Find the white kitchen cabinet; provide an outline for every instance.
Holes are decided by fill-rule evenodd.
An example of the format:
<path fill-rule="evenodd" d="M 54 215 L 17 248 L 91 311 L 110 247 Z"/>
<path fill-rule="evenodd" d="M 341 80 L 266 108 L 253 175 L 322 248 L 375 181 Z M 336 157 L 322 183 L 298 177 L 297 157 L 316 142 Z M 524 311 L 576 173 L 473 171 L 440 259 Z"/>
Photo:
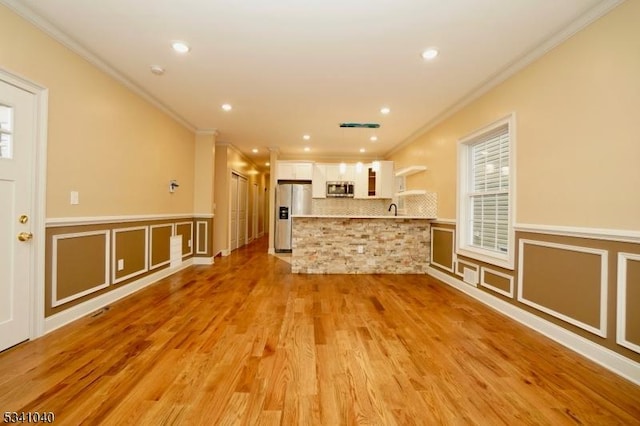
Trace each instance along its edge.
<path fill-rule="evenodd" d="M 312 189 L 312 198 L 326 198 L 326 185 L 327 179 L 326 175 L 327 169 L 327 164 L 315 164 L 313 168 Z"/>
<path fill-rule="evenodd" d="M 355 198 L 365 199 L 380 198 L 389 199 L 393 197 L 394 189 L 394 165 L 393 161 L 379 161 L 379 171 L 374 171 L 373 163 L 364 164 L 362 172 L 356 174 L 355 189 Z"/>
<path fill-rule="evenodd" d="M 313 163 L 309 162 L 296 162 L 278 161 L 276 165 L 276 180 L 306 180 L 311 181 L 313 177 Z"/>
<path fill-rule="evenodd" d="M 356 178 L 355 168 L 355 164 L 345 164 L 344 170 L 340 170 L 340 164 L 336 163 L 326 164 L 326 181 L 350 181 L 354 182 Z"/>
<path fill-rule="evenodd" d="M 375 196 L 378 198 L 392 198 L 394 191 L 394 161 L 380 161 L 380 170 L 376 173 L 375 190 Z"/>

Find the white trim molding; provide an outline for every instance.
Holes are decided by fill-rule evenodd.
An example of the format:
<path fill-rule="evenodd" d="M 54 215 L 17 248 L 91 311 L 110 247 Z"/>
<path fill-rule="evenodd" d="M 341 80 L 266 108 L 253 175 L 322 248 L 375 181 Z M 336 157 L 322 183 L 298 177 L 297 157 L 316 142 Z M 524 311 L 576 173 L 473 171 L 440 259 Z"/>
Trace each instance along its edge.
<path fill-rule="evenodd" d="M 515 235 L 514 226 L 516 215 L 517 195 L 516 191 L 517 161 L 517 119 L 514 111 L 457 140 L 457 177 L 456 186 L 457 216 L 458 220 L 455 247 L 456 254 L 507 269 L 513 270 L 515 263 Z M 508 196 L 507 231 L 507 251 L 503 252 L 484 248 L 473 244 L 471 214 L 472 216 L 472 196 L 499 194 L 504 193 Z M 471 155 L 474 146 L 485 142 L 487 137 L 493 138 L 499 131 L 501 136 L 504 127 L 508 136 L 509 160 L 507 168 L 508 174 L 508 188 L 495 192 L 477 192 L 472 186 L 472 173 L 473 161 Z"/>
<path fill-rule="evenodd" d="M 431 226 L 430 231 L 430 263 L 449 272 L 454 273 L 456 264 L 455 245 L 455 229 L 436 227 L 438 226 Z M 434 250 L 433 247 L 434 235 L 434 231 L 441 231 L 448 232 L 452 234 L 452 250 L 451 255 L 452 263 L 451 268 L 434 262 L 433 258 L 434 258 L 433 254 Z"/>
<path fill-rule="evenodd" d="M 77 226 L 86 225 L 93 225 L 117 223 L 122 223 L 146 221 L 171 220 L 191 218 L 195 215 L 188 213 L 186 214 L 169 214 L 147 215 L 134 215 L 112 216 L 77 217 L 46 218 L 46 223 L 47 227 Z"/>
<path fill-rule="evenodd" d="M 514 277 L 499 271 L 489 268 L 485 266 L 480 266 L 480 286 L 488 289 L 502 295 L 510 298 L 514 298 Z M 509 280 L 509 291 L 504 290 L 487 283 L 485 280 L 485 272 L 504 278 Z"/>
<path fill-rule="evenodd" d="M 534 224 L 523 224 L 517 223 L 514 228 L 517 232 L 527 232 L 563 236 L 602 240 L 606 240 L 622 242 L 640 243 L 640 231 L 594 228 L 578 227 Z"/>
<path fill-rule="evenodd" d="M 194 257 L 193 260 L 193 265 L 213 265 L 214 263 L 214 257 Z"/>
<path fill-rule="evenodd" d="M 483 290 L 469 286 L 456 278 L 429 266 L 427 274 L 474 298 L 487 306 L 532 329 L 555 341 L 640 386 L 640 364 L 617 353 L 593 342 L 562 327 L 524 310 Z"/>
<path fill-rule="evenodd" d="M 52 298 L 51 303 L 51 307 L 56 307 L 77 299 L 100 290 L 109 287 L 109 273 L 110 267 L 109 263 L 110 231 L 106 230 L 102 231 L 95 231 L 76 233 L 53 235 L 52 244 L 51 294 Z M 88 289 L 58 300 L 57 290 L 58 254 L 58 241 L 65 239 L 82 238 L 97 235 L 104 235 L 105 239 L 105 261 L 104 281 Z"/>
<path fill-rule="evenodd" d="M 517 300 L 522 303 L 543 312 L 604 338 L 607 336 L 607 303 L 608 281 L 608 251 L 600 249 L 547 242 L 524 239 L 520 239 L 519 246 L 518 279 Z M 523 282 L 524 270 L 525 244 L 577 252 L 593 254 L 600 256 L 600 315 L 598 328 L 588 324 L 527 299 L 523 295 L 524 284 Z"/>
<path fill-rule="evenodd" d="M 617 267 L 617 328 L 616 343 L 640 354 L 640 345 L 627 340 L 626 331 L 627 299 L 626 301 L 627 287 L 630 285 L 640 285 L 640 283 L 636 283 L 628 282 L 627 277 L 627 263 L 630 261 L 636 261 L 640 262 L 640 254 L 632 253 L 618 252 Z"/>
<path fill-rule="evenodd" d="M 112 283 L 116 284 L 149 271 L 149 226 L 142 226 L 140 227 L 134 227 L 113 229 L 112 234 L 113 243 L 112 244 L 112 257 L 111 261 L 112 267 Z M 116 239 L 118 233 L 122 233 L 135 231 L 139 231 L 143 230 L 145 234 L 144 239 L 145 248 L 144 251 L 144 267 L 125 276 L 117 278 L 116 276 L 117 272 L 117 261 L 116 254 L 117 246 Z"/>

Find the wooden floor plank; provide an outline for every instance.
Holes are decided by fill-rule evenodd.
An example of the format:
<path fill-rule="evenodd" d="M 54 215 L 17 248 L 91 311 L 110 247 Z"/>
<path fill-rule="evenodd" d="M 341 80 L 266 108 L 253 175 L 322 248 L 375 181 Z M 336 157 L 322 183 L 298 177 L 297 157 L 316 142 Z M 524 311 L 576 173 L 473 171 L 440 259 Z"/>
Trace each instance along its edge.
<path fill-rule="evenodd" d="M 448 424 L 551 424 L 640 424 L 640 387 L 629 382 L 443 284 L 425 275 L 291 275 L 289 263 L 266 254 L 266 237 L 208 266 L 192 266 L 100 311 L 38 339 L 0 353 L 0 411 L 54 411 L 57 424 L 158 425 L 227 424 L 231 425 Z"/>

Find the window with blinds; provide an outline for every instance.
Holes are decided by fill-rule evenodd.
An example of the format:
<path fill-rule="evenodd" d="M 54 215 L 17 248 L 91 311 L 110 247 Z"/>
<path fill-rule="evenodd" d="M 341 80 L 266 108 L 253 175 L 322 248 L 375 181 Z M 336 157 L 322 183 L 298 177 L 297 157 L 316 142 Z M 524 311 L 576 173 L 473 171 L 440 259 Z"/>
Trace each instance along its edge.
<path fill-rule="evenodd" d="M 458 173 L 459 186 L 458 201 L 458 253 L 467 256 L 508 268 L 513 267 L 513 242 L 511 214 L 514 197 L 512 185 L 514 171 L 512 158 L 514 143 L 513 136 L 514 116 L 512 115 L 460 141 L 459 150 Z"/>
<path fill-rule="evenodd" d="M 509 237 L 508 233 L 509 217 L 509 136 L 507 126 L 503 126 L 494 133 L 485 136 L 471 146 L 470 155 L 471 171 L 470 175 L 471 181 L 469 186 L 471 190 L 468 194 L 471 211 L 471 244 L 477 247 L 502 253 L 506 253 L 508 249 Z"/>

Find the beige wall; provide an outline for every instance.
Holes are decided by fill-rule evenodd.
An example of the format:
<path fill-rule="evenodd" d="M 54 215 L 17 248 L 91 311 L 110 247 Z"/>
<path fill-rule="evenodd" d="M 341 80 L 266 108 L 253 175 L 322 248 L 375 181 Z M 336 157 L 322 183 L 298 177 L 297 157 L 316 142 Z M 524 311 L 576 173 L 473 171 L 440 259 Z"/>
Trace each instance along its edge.
<path fill-rule="evenodd" d="M 456 218 L 456 147 L 458 139 L 512 112 L 516 112 L 517 190 L 516 223 L 635 230 L 640 229 L 640 197 L 635 196 L 635 186 L 640 180 L 640 153 L 638 112 L 640 107 L 640 2 L 626 2 L 511 78 L 459 111 L 390 157 L 400 167 L 416 164 L 428 165 L 429 171 L 408 178 L 408 188 L 425 188 L 439 193 L 438 217 L 450 219 Z"/>
<path fill-rule="evenodd" d="M 49 89 L 47 173 L 47 217 L 74 217 L 116 215 L 192 213 L 194 199 L 194 133 L 62 45 L 52 39 L 4 7 L 0 5 L 0 65 L 8 70 Z M 80 205 L 70 205 L 68 198 L 72 190 L 79 191 Z M 177 179 L 181 187 L 174 193 L 169 194 L 168 185 L 171 179 Z"/>
<path fill-rule="evenodd" d="M 196 134 L 195 145 L 194 174 L 194 203 L 193 207 L 196 214 L 210 214 L 214 212 L 214 181 L 215 159 L 215 143 L 216 137 L 214 132 L 199 132 Z"/>

